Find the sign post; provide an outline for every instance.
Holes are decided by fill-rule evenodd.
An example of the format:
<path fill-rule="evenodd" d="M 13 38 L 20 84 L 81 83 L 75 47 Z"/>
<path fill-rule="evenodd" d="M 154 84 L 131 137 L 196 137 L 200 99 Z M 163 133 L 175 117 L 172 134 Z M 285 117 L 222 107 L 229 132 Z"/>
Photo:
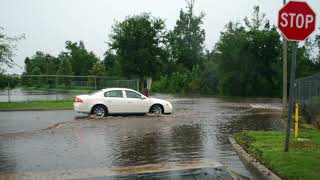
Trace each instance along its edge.
<path fill-rule="evenodd" d="M 292 54 L 291 71 L 290 83 L 289 100 L 288 117 L 288 119 L 286 131 L 285 147 L 285 151 L 286 153 L 289 149 L 290 132 L 292 121 L 293 100 L 294 90 L 294 84 L 293 84 L 295 80 L 296 62 L 296 61 L 297 41 L 293 41 L 292 44 Z"/>
<path fill-rule="evenodd" d="M 315 30 L 316 16 L 315 12 L 311 8 L 306 2 L 300 1 L 289 1 L 284 7 L 280 9 L 278 16 L 278 27 L 279 29 L 287 40 L 292 42 L 291 74 L 290 81 L 289 103 L 288 114 L 288 119 L 286 131 L 285 147 L 284 150 L 286 153 L 289 149 L 290 133 L 292 122 L 292 118 L 294 87 L 295 76 L 296 66 L 296 58 L 297 48 L 298 44 L 297 41 L 303 41 Z"/>
<path fill-rule="evenodd" d="M 287 91 L 287 84 L 288 86 L 287 79 L 287 65 L 288 59 L 287 52 L 288 54 L 287 48 L 288 50 L 288 44 L 287 40 L 283 37 L 283 84 L 282 82 L 283 86 L 283 90 L 282 88 L 283 94 L 282 93 L 283 103 L 283 111 L 284 113 L 287 108 L 287 96 L 288 98 Z M 285 5 L 287 3 L 286 0 L 283 0 L 283 5 Z"/>

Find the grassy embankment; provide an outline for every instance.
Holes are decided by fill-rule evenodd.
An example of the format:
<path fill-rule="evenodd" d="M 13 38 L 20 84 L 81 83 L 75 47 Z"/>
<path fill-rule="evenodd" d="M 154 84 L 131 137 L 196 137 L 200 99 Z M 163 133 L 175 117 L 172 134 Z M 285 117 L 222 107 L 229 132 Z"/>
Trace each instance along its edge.
<path fill-rule="evenodd" d="M 64 109 L 71 108 L 73 107 L 73 103 L 72 100 L 65 100 L 63 101 L 38 101 L 20 102 L 10 102 L 12 103 L 4 102 L 0 102 L 0 110 L 15 110 L 42 109 Z"/>
<path fill-rule="evenodd" d="M 313 130 L 309 130 L 301 133 L 301 138 L 305 139 L 299 141 L 292 138 L 289 148 L 289 152 L 284 152 L 284 145 L 285 133 L 283 132 L 265 131 L 267 132 L 257 131 L 252 131 L 239 133 L 234 136 L 236 140 L 248 153 L 252 155 L 258 160 L 275 173 L 284 179 L 319 179 L 320 175 L 320 131 Z M 290 136 L 294 136 L 293 134 Z"/>

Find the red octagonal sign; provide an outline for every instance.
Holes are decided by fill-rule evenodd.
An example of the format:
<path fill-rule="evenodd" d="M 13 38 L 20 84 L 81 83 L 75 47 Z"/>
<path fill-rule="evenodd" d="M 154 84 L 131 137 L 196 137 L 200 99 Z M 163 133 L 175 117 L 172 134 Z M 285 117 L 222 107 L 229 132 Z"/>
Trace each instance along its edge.
<path fill-rule="evenodd" d="M 316 15 L 315 13 L 306 2 L 296 1 L 289 1 L 279 12 L 278 23 L 278 27 L 283 34 L 287 40 L 296 41 L 302 41 L 306 39 L 315 29 L 316 25 Z"/>

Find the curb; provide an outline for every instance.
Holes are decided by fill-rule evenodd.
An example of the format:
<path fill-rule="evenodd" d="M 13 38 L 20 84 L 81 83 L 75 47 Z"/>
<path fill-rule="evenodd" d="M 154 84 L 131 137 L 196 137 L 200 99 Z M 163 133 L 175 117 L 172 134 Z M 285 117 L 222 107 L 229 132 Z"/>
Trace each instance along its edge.
<path fill-rule="evenodd" d="M 269 180 L 281 180 L 281 178 L 274 173 L 258 161 L 252 156 L 246 152 L 244 148 L 237 143 L 234 138 L 235 137 L 229 137 L 229 140 L 232 145 L 236 151 L 240 158 L 245 164 L 247 166 L 253 170 L 255 171 L 253 173 L 259 176 L 259 178 Z"/>
<path fill-rule="evenodd" d="M 19 111 L 48 111 L 63 110 L 71 110 L 74 108 L 24 108 L 22 109 L 1 109 L 0 112 L 4 112 Z"/>

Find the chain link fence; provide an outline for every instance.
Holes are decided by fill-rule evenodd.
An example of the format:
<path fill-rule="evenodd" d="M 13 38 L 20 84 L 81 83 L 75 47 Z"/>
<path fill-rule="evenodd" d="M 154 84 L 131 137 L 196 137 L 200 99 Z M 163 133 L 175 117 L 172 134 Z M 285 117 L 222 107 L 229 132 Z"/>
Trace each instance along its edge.
<path fill-rule="evenodd" d="M 71 99 L 75 96 L 81 94 L 85 94 L 101 89 L 114 87 L 127 88 L 138 90 L 140 83 L 139 79 L 122 79 L 109 77 L 99 76 L 82 76 L 60 75 L 25 75 L 15 76 L 0 76 L 0 102 L 30 101 L 37 100 L 67 100 Z"/>
<path fill-rule="evenodd" d="M 295 101 L 300 104 L 300 107 L 302 107 L 302 112 L 307 122 L 315 124 L 316 127 L 320 128 L 320 73 L 314 75 L 296 80 L 295 83 Z"/>
<path fill-rule="evenodd" d="M 315 97 L 316 97 L 320 96 L 320 73 L 312 76 L 307 77 L 295 80 L 295 99 L 297 103 L 303 104 L 310 103 L 311 100 Z"/>

